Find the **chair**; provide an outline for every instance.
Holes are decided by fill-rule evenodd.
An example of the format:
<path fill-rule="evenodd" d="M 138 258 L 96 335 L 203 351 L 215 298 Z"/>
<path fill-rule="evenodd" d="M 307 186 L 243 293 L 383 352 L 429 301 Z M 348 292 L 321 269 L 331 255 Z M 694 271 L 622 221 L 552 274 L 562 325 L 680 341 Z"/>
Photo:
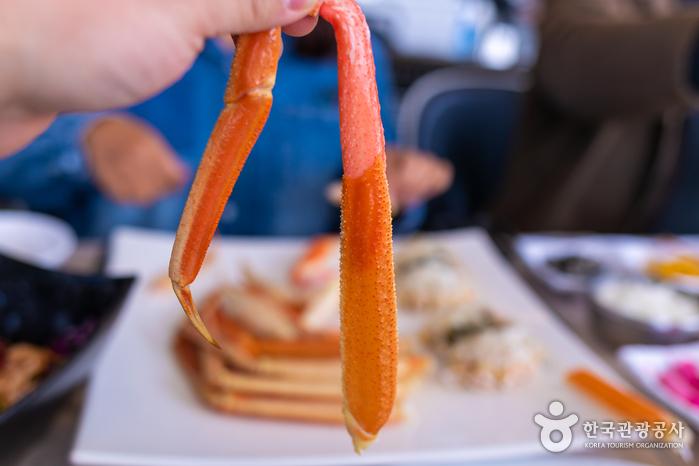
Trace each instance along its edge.
<path fill-rule="evenodd" d="M 398 123 L 398 139 L 400 144 L 431 152 L 450 161 L 454 166 L 455 174 L 454 183 L 450 190 L 428 204 L 427 215 L 423 229 L 428 230 L 450 229 L 477 224 L 487 224 L 487 209 L 500 187 L 518 116 L 522 95 L 527 86 L 526 74 L 519 72 L 496 72 L 479 69 L 458 67 L 437 70 L 419 79 L 406 93 L 400 109 Z"/>

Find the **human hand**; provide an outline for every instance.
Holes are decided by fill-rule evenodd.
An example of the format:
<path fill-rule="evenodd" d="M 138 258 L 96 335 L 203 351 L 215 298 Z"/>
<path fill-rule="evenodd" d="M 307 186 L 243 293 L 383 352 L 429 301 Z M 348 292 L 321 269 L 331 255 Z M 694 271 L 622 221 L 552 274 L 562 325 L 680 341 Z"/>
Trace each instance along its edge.
<path fill-rule="evenodd" d="M 449 162 L 428 153 L 416 150 L 392 148 L 387 148 L 387 176 L 393 211 L 399 211 L 429 200 L 441 194 L 449 188 L 453 180 L 453 167 Z"/>
<path fill-rule="evenodd" d="M 306 16 L 319 0 L 5 0 L 0 3 L 0 154 L 6 154 L 18 149 L 47 126 L 57 112 L 99 110 L 126 106 L 150 97 L 179 79 L 189 68 L 203 47 L 205 39 L 223 34 L 237 34 L 268 29 L 278 25 L 286 25 L 285 32 L 296 35 L 308 34 L 317 20 Z"/>
<path fill-rule="evenodd" d="M 104 194 L 116 202 L 128 204 L 148 205 L 184 186 L 188 175 L 187 170 L 173 151 L 157 132 L 147 124 L 126 116 L 114 116 L 100 120 L 87 132 L 84 142 L 86 160 L 95 183 Z"/>

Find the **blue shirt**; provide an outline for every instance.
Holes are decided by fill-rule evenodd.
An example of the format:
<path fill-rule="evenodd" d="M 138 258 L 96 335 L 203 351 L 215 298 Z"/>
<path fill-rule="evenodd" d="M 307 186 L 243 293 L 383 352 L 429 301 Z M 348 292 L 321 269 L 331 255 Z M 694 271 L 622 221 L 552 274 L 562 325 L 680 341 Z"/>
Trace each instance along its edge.
<path fill-rule="evenodd" d="M 308 235 L 337 230 L 339 224 L 339 210 L 327 201 L 325 192 L 330 182 L 340 179 L 342 170 L 339 128 L 337 66 L 335 58 L 318 59 L 296 56 L 286 37 L 285 51 L 280 61 L 270 117 L 244 168 L 221 220 L 220 231 L 225 234 L 258 235 Z M 4 189 L 0 191 L 0 197 L 21 197 L 28 201 L 29 207 L 55 214 L 70 221 L 82 235 L 104 236 L 116 225 L 131 225 L 170 230 L 176 229 L 187 194 L 187 189 L 147 207 L 118 205 L 98 193 L 89 183 L 77 142 L 83 127 L 91 121 L 89 116 L 60 117 L 45 135 L 16 157 L 0 164 L 0 175 Z M 223 95 L 233 55 L 213 42 L 208 42 L 192 68 L 178 83 L 147 102 L 129 109 L 131 114 L 147 121 L 159 130 L 194 173 L 223 103 Z M 387 141 L 395 140 L 395 107 L 390 66 L 383 47 L 374 42 L 378 86 Z M 403 229 L 413 229 L 421 218 L 421 209 L 402 219 Z M 19 171 L 41 173 L 19 179 L 12 174 Z M 63 170 L 59 176 L 50 173 Z"/>
<path fill-rule="evenodd" d="M 67 221 L 78 231 L 84 231 L 87 226 L 86 209 L 96 197 L 97 193 L 90 181 L 90 177 L 86 167 L 80 142 L 83 138 L 83 134 L 95 117 L 86 115 L 66 115 L 58 118 L 50 128 L 25 149 L 13 156 L 0 160 L 0 201 L 3 205 L 18 208 L 25 208 L 51 214 Z"/>

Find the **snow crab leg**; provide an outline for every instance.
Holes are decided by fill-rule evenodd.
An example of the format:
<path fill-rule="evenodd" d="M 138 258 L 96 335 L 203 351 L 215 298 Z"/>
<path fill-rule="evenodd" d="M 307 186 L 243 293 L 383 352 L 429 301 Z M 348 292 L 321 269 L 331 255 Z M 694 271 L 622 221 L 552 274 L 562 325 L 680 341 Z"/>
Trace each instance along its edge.
<path fill-rule="evenodd" d="M 355 0 L 325 0 L 318 13 L 334 27 L 338 47 L 340 125 L 343 163 L 343 180 L 341 250 L 341 354 L 343 366 L 343 400 L 345 423 L 358 453 L 372 442 L 391 414 L 395 398 L 397 371 L 397 333 L 391 226 L 391 209 L 385 172 L 385 141 L 382 127 L 369 30 L 364 16 Z M 179 300 L 196 329 L 212 344 L 216 344 L 196 310 L 189 287 L 198 273 L 226 203 L 241 170 L 267 119 L 271 105 L 277 65 L 281 50 L 280 29 L 241 36 L 238 40 L 238 49 L 225 99 L 226 105 L 215 127 L 199 168 L 179 226 L 170 264 L 170 277 Z"/>
<path fill-rule="evenodd" d="M 275 83 L 278 62 L 282 48 L 280 28 L 241 36 L 236 41 L 237 52 L 224 98 L 225 105 L 214 128 L 198 169 L 180 221 L 170 261 L 169 274 L 174 290 L 186 314 L 196 329 L 213 345 L 217 344 L 206 328 L 194 305 L 189 286 L 195 279 L 200 270 L 228 199 L 248 156 L 267 120 L 272 104 L 272 89 Z"/>

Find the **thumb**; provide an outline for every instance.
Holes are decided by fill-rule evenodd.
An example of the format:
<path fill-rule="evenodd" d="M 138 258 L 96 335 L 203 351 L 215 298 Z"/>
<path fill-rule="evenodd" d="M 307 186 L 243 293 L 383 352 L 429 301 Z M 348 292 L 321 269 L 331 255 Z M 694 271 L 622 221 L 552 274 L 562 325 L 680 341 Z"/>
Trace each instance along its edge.
<path fill-rule="evenodd" d="M 222 34 L 237 34 L 260 31 L 279 26 L 284 26 L 295 22 L 307 16 L 320 0 L 199 0 L 195 2 L 189 0 L 185 3 L 202 15 L 203 34 L 210 36 Z"/>

